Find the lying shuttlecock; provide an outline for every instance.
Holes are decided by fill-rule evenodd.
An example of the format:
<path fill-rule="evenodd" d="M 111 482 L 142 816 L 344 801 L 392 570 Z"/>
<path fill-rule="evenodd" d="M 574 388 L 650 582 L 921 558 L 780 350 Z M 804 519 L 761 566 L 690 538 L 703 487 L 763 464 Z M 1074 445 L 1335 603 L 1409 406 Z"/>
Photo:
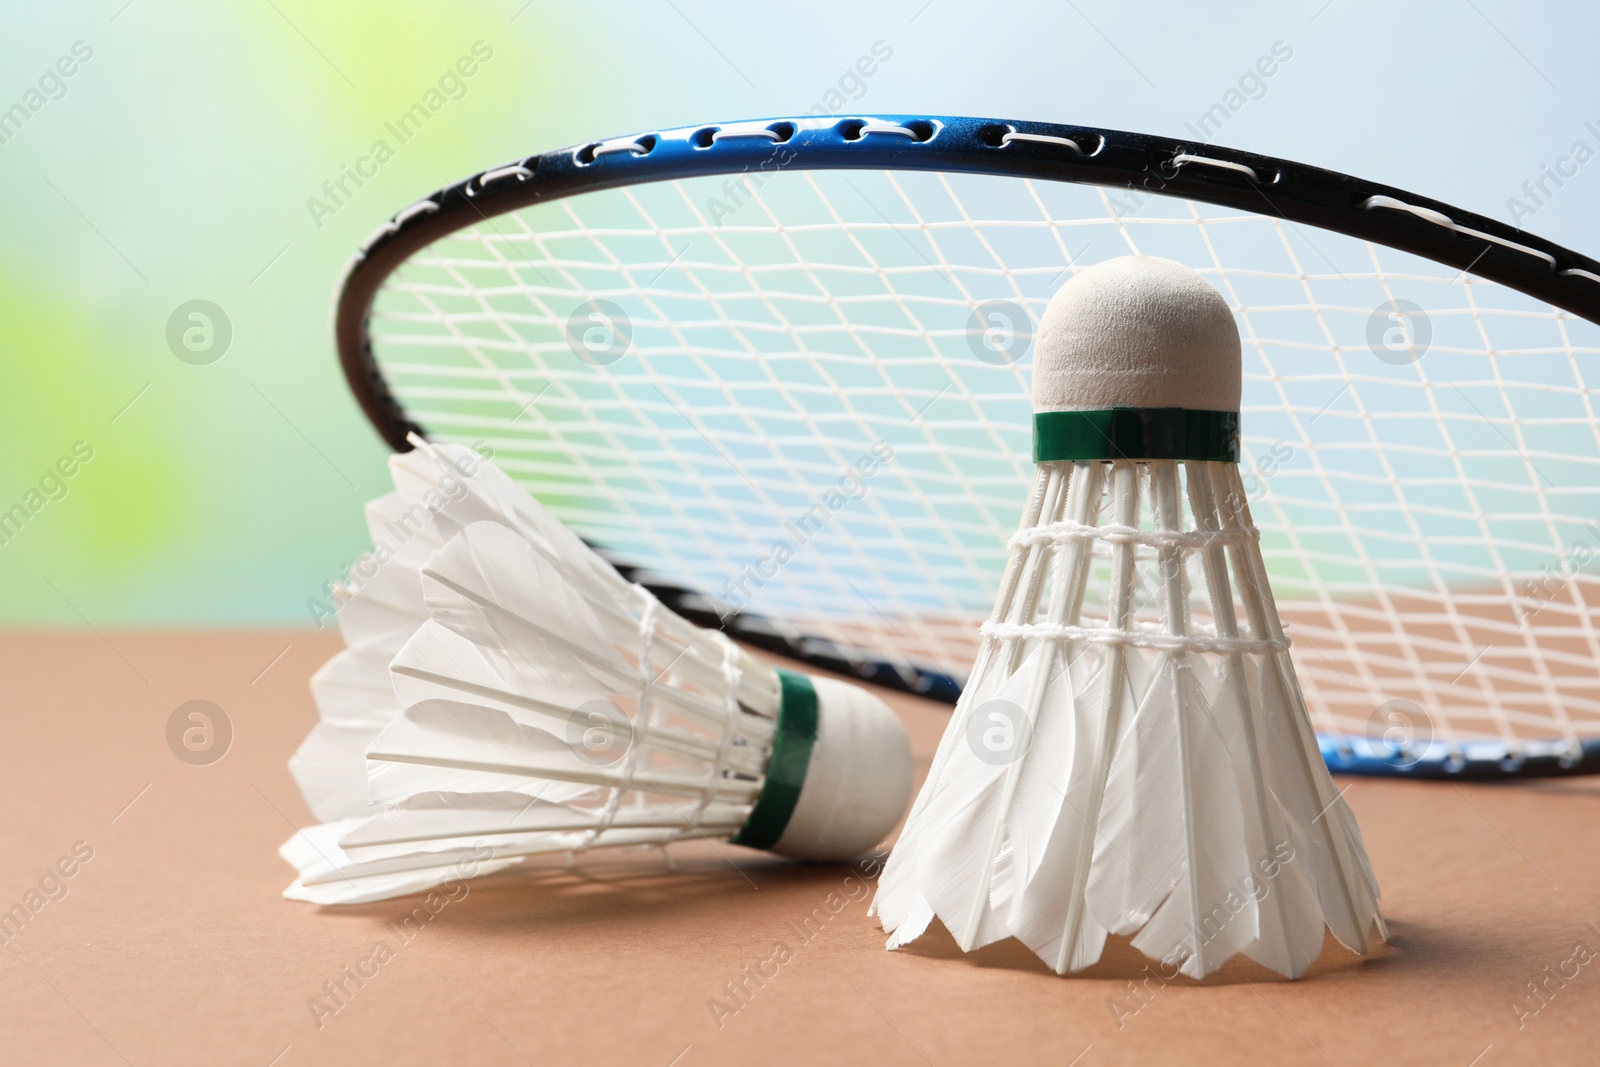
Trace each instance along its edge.
<path fill-rule="evenodd" d="M 366 715 L 346 732 L 376 729 L 364 751 L 364 812 L 300 832 L 281 851 L 300 874 L 285 896 L 321 903 L 356 903 L 393 897 L 514 864 L 531 855 L 613 846 L 660 846 L 686 838 L 719 838 L 800 858 L 829 860 L 853 857 L 881 840 L 903 814 L 910 794 L 912 756 L 902 725 L 882 701 L 857 686 L 768 667 L 718 633 L 692 626 L 625 579 L 494 466 L 463 449 L 420 443 L 393 465 L 401 512 L 432 523 L 424 544 L 437 544 L 414 575 L 424 615 L 388 664 L 393 704 L 382 705 L 367 666 L 349 668 L 368 698 Z M 367 612 L 382 598 L 396 627 L 406 626 L 408 569 L 403 566 L 381 587 L 365 586 L 346 600 L 353 605 L 373 588 Z M 331 747 L 300 761 L 302 769 L 340 763 Z"/>
<path fill-rule="evenodd" d="M 1097 962 L 1108 934 L 1132 935 L 1134 947 L 1191 977 L 1204 977 L 1239 952 L 1289 977 L 1301 976 L 1322 948 L 1325 924 L 1345 946 L 1364 953 L 1370 928 L 1383 932 L 1376 886 L 1353 814 L 1331 782 L 1303 703 L 1238 470 L 1241 348 L 1227 301 L 1198 274 L 1168 260 L 1130 256 L 1086 269 L 1054 295 L 1040 323 L 1033 371 L 1036 475 L 973 672 L 872 904 L 895 948 L 915 939 L 937 915 L 965 952 L 1014 935 L 1060 974 Z"/>

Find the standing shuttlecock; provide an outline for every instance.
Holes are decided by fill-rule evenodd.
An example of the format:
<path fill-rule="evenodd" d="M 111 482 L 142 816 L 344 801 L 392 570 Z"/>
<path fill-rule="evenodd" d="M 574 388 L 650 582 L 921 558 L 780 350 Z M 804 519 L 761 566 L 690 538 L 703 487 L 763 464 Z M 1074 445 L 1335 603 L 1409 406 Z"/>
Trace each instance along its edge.
<path fill-rule="evenodd" d="M 1364 953 L 1370 929 L 1384 933 L 1376 888 L 1355 818 L 1328 777 L 1294 672 L 1238 471 L 1241 342 L 1227 303 L 1200 275 L 1168 260 L 1130 256 L 1086 269 L 1054 295 L 1040 323 L 1034 369 L 1036 475 L 974 669 L 872 904 L 895 948 L 920 936 L 936 915 L 965 951 L 1014 935 L 1060 974 L 1097 962 L 1108 934 L 1131 936 L 1134 947 L 1191 977 L 1204 977 L 1239 952 L 1289 977 L 1299 977 L 1322 950 L 1325 924 L 1345 946 Z"/>
<path fill-rule="evenodd" d="M 397 499 L 372 511 L 415 531 L 372 580 L 343 598 L 340 625 L 368 640 L 372 655 L 336 660 L 319 675 L 318 703 L 325 717 L 295 759 L 307 798 L 349 816 L 298 833 L 281 850 L 300 874 L 285 896 L 321 903 L 355 903 L 388 898 L 513 865 L 528 856 L 612 846 L 661 846 L 686 838 L 724 839 L 800 858 L 829 860 L 853 857 L 881 840 L 903 814 L 910 793 L 911 755 L 904 729 L 883 702 L 855 685 L 772 668 L 753 659 L 721 634 L 690 625 L 624 578 L 498 469 L 467 450 L 417 442 L 418 449 L 393 461 Z M 408 630 L 386 664 L 381 684 L 372 669 L 397 632 Z M 366 789 L 356 798 L 348 786 L 358 767 Z M 338 692 L 360 711 L 340 718 Z"/>

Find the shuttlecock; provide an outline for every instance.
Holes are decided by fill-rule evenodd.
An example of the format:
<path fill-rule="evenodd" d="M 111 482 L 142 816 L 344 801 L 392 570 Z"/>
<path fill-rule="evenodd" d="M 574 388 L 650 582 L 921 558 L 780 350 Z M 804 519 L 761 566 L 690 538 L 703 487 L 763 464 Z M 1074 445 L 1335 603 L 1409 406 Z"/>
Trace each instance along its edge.
<path fill-rule="evenodd" d="M 903 814 L 911 791 L 911 755 L 902 725 L 882 701 L 855 685 L 767 667 L 719 633 L 693 626 L 624 578 L 494 465 L 465 449 L 416 442 L 417 449 L 392 461 L 397 499 L 373 512 L 404 521 L 426 553 L 396 551 L 340 608 L 342 627 L 364 635 L 373 652 L 319 673 L 318 703 L 325 717 L 296 758 L 303 790 L 326 798 L 322 808 L 354 813 L 298 833 L 281 850 L 300 874 L 284 895 L 320 903 L 354 903 L 388 898 L 517 864 L 528 856 L 614 846 L 661 846 L 686 838 L 719 838 L 800 858 L 832 861 L 857 855 L 882 839 Z M 337 693 L 359 693 L 360 710 L 335 730 Z M 406 629 L 378 682 L 371 667 Z M 347 787 L 358 765 L 366 788 L 358 798 Z M 358 736 L 366 738 L 359 759 L 349 753 Z"/>
<path fill-rule="evenodd" d="M 873 905 L 895 949 L 921 935 L 936 915 L 965 951 L 1014 935 L 1060 974 L 1097 962 L 1108 934 L 1131 936 L 1134 947 L 1191 977 L 1204 977 L 1239 952 L 1286 976 L 1300 977 L 1322 949 L 1325 924 L 1346 947 L 1364 953 L 1370 929 L 1383 933 L 1376 886 L 1354 816 L 1329 778 L 1298 686 L 1237 466 L 1241 363 L 1239 335 L 1225 299 L 1198 274 L 1168 260 L 1128 256 L 1084 270 L 1054 295 L 1041 321 L 1033 367 L 1036 475 L 972 674 L 881 880 Z"/>

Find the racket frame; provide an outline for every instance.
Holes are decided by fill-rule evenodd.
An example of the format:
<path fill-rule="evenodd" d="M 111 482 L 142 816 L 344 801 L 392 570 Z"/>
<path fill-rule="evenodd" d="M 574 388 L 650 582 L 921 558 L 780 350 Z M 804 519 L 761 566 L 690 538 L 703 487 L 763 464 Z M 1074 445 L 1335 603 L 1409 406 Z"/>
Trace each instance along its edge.
<path fill-rule="evenodd" d="M 971 173 L 1116 188 L 1187 199 L 1341 233 L 1474 274 L 1600 324 L 1600 262 L 1484 216 L 1405 190 L 1322 168 L 1211 144 L 1077 125 L 983 118 L 897 115 L 783 117 L 683 127 L 593 141 L 526 156 L 472 174 L 404 208 L 373 232 L 348 262 L 337 285 L 332 323 L 343 372 L 362 410 L 391 449 L 407 452 L 412 432 L 427 437 L 393 395 L 372 351 L 369 327 L 373 301 L 386 279 L 413 254 L 450 234 L 526 207 L 605 189 L 703 176 L 791 170 L 855 170 Z M 722 616 L 713 600 L 646 571 L 618 565 L 625 577 L 640 582 L 677 614 L 761 648 L 873 683 L 951 703 L 960 696 L 960 682 L 942 672 L 903 662 L 884 662 L 806 635 L 780 621 L 747 613 Z M 1600 772 L 1600 741 L 1583 743 L 1581 752 L 1547 750 L 1555 742 L 1529 742 L 1518 748 L 1496 742 L 1473 742 L 1467 751 L 1399 753 L 1323 736 L 1324 755 L 1334 772 L 1420 778 L 1487 779 Z"/>

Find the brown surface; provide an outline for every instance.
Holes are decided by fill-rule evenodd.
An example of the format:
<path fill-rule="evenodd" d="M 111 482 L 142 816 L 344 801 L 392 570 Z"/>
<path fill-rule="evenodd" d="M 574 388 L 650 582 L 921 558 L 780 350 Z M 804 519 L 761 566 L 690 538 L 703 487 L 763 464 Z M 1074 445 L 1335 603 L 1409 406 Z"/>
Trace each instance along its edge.
<path fill-rule="evenodd" d="M 1292 1064 L 1592 1062 L 1600 1025 L 1600 958 L 1581 968 L 1519 1032 L 1510 1006 L 1526 982 L 1570 959 L 1576 942 L 1600 940 L 1600 782 L 1461 787 L 1346 779 L 1381 882 L 1395 941 L 1362 960 L 1331 943 L 1308 977 L 1294 984 L 1238 961 L 1206 983 L 1174 980 L 1119 1026 L 1112 1004 L 1136 1007 L 1126 988 L 1145 963 L 1122 944 L 1085 977 L 1057 978 L 1013 942 L 963 957 L 941 931 L 890 955 L 847 868 L 807 868 L 729 846 L 685 854 L 675 876 L 641 863 L 590 876 L 499 877 L 476 884 L 402 945 L 390 926 L 422 898 L 341 910 L 285 902 L 277 895 L 291 875 L 274 850 L 308 816 L 284 764 L 314 717 L 304 682 L 337 645 L 325 635 L 261 634 L 6 636 L 0 643 L 8 723 L 0 763 L 0 909 L 19 901 L 80 840 L 94 854 L 0 951 L 0 1063 L 215 1064 L 408 1063 L 849 1064 L 1274 1062 Z M 224 707 L 236 731 L 230 752 L 212 766 L 186 766 L 167 749 L 165 729 L 174 707 L 200 697 Z M 307 1002 L 344 968 L 368 957 L 387 938 L 394 956 L 319 1028 Z M 794 954 L 719 1030 L 707 1006 L 781 939 Z M 899 701 L 925 769 L 947 709 L 908 699 Z M 833 894 L 840 909 L 806 945 L 790 928 Z"/>

